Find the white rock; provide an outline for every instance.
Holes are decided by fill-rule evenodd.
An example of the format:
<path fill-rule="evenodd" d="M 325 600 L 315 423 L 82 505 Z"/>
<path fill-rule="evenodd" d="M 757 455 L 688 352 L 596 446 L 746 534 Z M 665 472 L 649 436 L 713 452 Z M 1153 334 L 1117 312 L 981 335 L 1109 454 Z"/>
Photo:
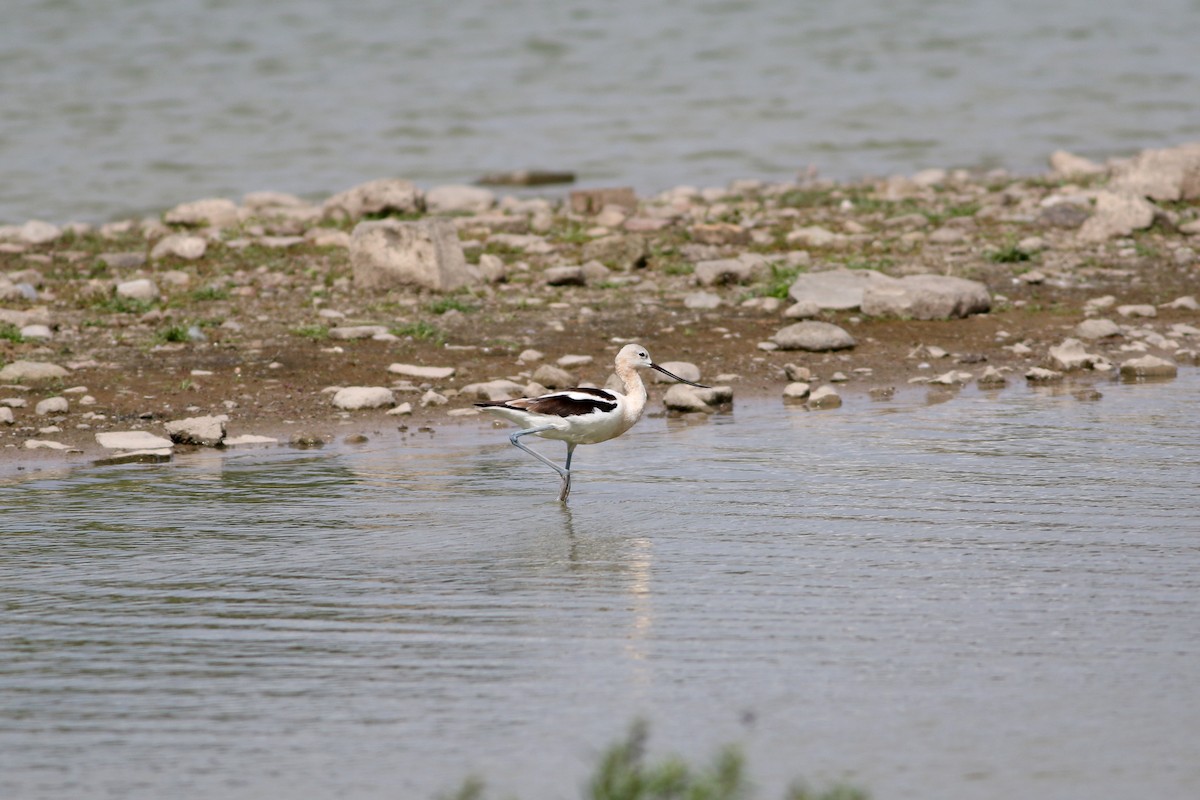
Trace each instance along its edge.
<path fill-rule="evenodd" d="M 460 389 L 460 394 L 491 402 L 498 402 L 522 396 L 524 388 L 523 386 L 507 379 L 498 379 L 492 381 L 470 384 Z"/>
<path fill-rule="evenodd" d="M 137 279 L 120 283 L 116 286 L 116 292 L 118 296 L 134 300 L 151 301 L 158 297 L 158 289 L 150 279 Z"/>
<path fill-rule="evenodd" d="M 445 185 L 430 189 L 425 194 L 425 202 L 428 213 L 482 212 L 491 209 L 495 202 L 495 193 L 482 187 L 464 185 Z"/>
<path fill-rule="evenodd" d="M 0 382 L 9 383 L 49 380 L 66 377 L 70 374 L 64 367 L 45 362 L 34 362 L 19 360 L 0 368 Z"/>
<path fill-rule="evenodd" d="M 53 334 L 49 326 L 45 325 L 35 324 L 21 327 L 20 332 L 21 336 L 28 340 L 48 340 L 52 338 Z"/>
<path fill-rule="evenodd" d="M 1118 236 L 1128 236 L 1135 230 L 1147 228 L 1152 224 L 1155 214 L 1155 207 L 1142 197 L 1129 194 L 1120 194 L 1110 191 L 1100 191 L 1096 199 L 1096 208 L 1092 216 L 1083 223 L 1078 235 L 1081 240 L 1087 242 L 1099 242 Z"/>
<path fill-rule="evenodd" d="M 410 377 L 428 380 L 444 380 L 454 375 L 457 369 L 453 367 L 434 367 L 397 363 L 393 363 L 387 368 L 389 373 Z"/>
<path fill-rule="evenodd" d="M 811 392 L 807 402 L 808 407 L 814 409 L 830 409 L 842 406 L 842 399 L 835 389 L 831 386 L 825 385 Z"/>
<path fill-rule="evenodd" d="M 40 440 L 31 439 L 23 441 L 25 449 L 47 449 L 60 451 L 69 449 L 68 445 L 59 442 L 47 440 Z"/>
<path fill-rule="evenodd" d="M 9 425 L 14 424 L 15 420 L 13 412 L 11 408 L 7 406 L 0 406 L 0 423 L 8 424 Z"/>
<path fill-rule="evenodd" d="M 1102 165 L 1083 157 L 1075 155 L 1063 150 L 1058 150 L 1051 154 L 1049 161 L 1051 168 L 1056 175 L 1061 178 L 1096 175 L 1103 173 L 1105 169 Z"/>
<path fill-rule="evenodd" d="M 277 444 L 279 440 L 273 437 L 259 435 L 245 434 L 235 437 L 229 437 L 224 440 L 224 446 L 229 447 L 233 447 L 264 444 Z"/>
<path fill-rule="evenodd" d="M 59 238 L 62 234 L 62 229 L 50 223 L 38 220 L 30 220 L 19 227 L 18 239 L 28 244 L 39 245 L 51 242 Z"/>
<path fill-rule="evenodd" d="M 187 260 L 195 260 L 204 256 L 207 249 L 207 243 L 202 237 L 183 234 L 171 234 L 158 241 L 152 249 L 150 255 L 151 260 L 158 260 L 168 256 L 173 256 Z"/>
<path fill-rule="evenodd" d="M 419 400 L 421 407 L 436 406 L 446 405 L 450 401 L 447 397 L 432 390 L 428 390 Z"/>
<path fill-rule="evenodd" d="M 387 411 L 386 414 L 394 416 L 405 415 L 409 415 L 413 413 L 413 405 L 409 402 L 404 402 Z"/>
<path fill-rule="evenodd" d="M 672 361 L 658 364 L 664 369 L 686 380 L 700 382 L 701 373 L 698 366 L 690 362 Z M 648 371 L 647 373 L 652 383 L 676 383 L 671 378 L 657 371 Z"/>
<path fill-rule="evenodd" d="M 1121 328 L 1114 322 L 1106 318 L 1086 319 L 1074 328 L 1074 334 L 1082 339 L 1096 340 L 1121 335 Z"/>
<path fill-rule="evenodd" d="M 802 401 L 807 399 L 811 392 L 811 385 L 806 382 L 799 381 L 790 383 L 784 388 L 783 393 L 784 400 L 795 400 Z"/>
<path fill-rule="evenodd" d="M 482 281 L 482 277 L 478 269 L 467 263 L 453 223 L 443 217 L 409 222 L 386 220 L 359 223 L 353 232 L 350 248 L 350 259 L 355 285 L 365 289 L 388 289 L 403 286 L 414 286 L 435 291 L 450 291 Z"/>
<path fill-rule="evenodd" d="M 411 182 L 399 179 L 380 179 L 358 185 L 331 197 L 323 205 L 323 213 L 326 218 L 357 220 L 366 214 L 374 214 L 388 212 L 413 213 L 422 211 L 424 207 L 424 198 L 422 192 Z"/>
<path fill-rule="evenodd" d="M 103 447 L 109 449 L 135 450 L 171 448 L 173 444 L 169 439 L 155 435 L 146 431 L 116 431 L 110 432 L 97 433 L 95 437 L 98 444 Z"/>
<path fill-rule="evenodd" d="M 776 332 L 770 339 L 782 350 L 802 350 L 818 352 L 852 348 L 856 346 L 856 340 L 847 332 L 835 324 L 813 321 L 804 321 L 786 327 Z"/>
<path fill-rule="evenodd" d="M 1052 366 L 1058 370 L 1069 371 L 1090 368 L 1104 359 L 1100 356 L 1087 352 L 1082 342 L 1073 338 L 1068 338 L 1060 344 L 1049 349 L 1048 354 Z"/>
<path fill-rule="evenodd" d="M 1164 201 L 1200 199 L 1200 141 L 1171 148 L 1144 151 L 1116 168 L 1109 186 L 1113 191 Z"/>
<path fill-rule="evenodd" d="M 550 364 L 541 364 L 532 375 L 532 380 L 551 389 L 563 389 L 570 388 L 576 385 L 575 377 L 565 370 Z"/>
<path fill-rule="evenodd" d="M 585 355 L 568 354 L 561 357 L 556 361 L 557 365 L 565 369 L 572 369 L 591 364 L 594 360 L 593 356 Z"/>
<path fill-rule="evenodd" d="M 836 247 L 847 241 L 845 235 L 834 233 L 824 228 L 817 226 L 809 226 L 796 229 L 787 234 L 786 239 L 788 244 L 801 247 Z"/>
<path fill-rule="evenodd" d="M 59 396 L 43 399 L 35 407 L 35 413 L 40 416 L 44 416 L 52 414 L 64 414 L 69 412 L 69 404 L 66 398 Z"/>
<path fill-rule="evenodd" d="M 1152 318 L 1157 316 L 1157 310 L 1154 305 L 1146 304 L 1131 304 L 1116 307 L 1117 313 L 1124 317 L 1137 317 Z"/>
<path fill-rule="evenodd" d="M 1174 363 L 1152 355 L 1146 355 L 1139 358 L 1130 359 L 1121 363 L 1120 368 L 1121 376 L 1128 379 L 1135 378 L 1175 378 L 1177 374 L 1177 367 Z"/>
<path fill-rule="evenodd" d="M 220 415 L 188 418 L 166 422 L 165 428 L 172 441 L 178 443 L 214 447 L 220 446 L 224 442 L 226 435 L 226 424 L 229 420 L 228 415 Z"/>
<path fill-rule="evenodd" d="M 519 354 L 518 361 L 523 364 L 532 363 L 540 361 L 544 358 L 544 354 L 538 350 L 532 349 L 526 349 Z"/>
<path fill-rule="evenodd" d="M 675 384 L 668 389 L 664 396 L 663 401 L 665 407 L 671 410 L 686 412 L 699 412 L 708 413 L 713 410 L 696 392 L 694 388 L 683 384 Z"/>
<path fill-rule="evenodd" d="M 395 397 L 391 390 L 385 387 L 370 387 L 353 386 L 340 389 L 334 394 L 332 402 L 335 407 L 345 410 L 356 410 L 377 408 L 395 405 Z"/>
<path fill-rule="evenodd" d="M 719 296 L 708 292 L 701 291 L 685 295 L 683 303 L 686 308 L 697 310 L 708 310 L 718 308 L 721 304 L 721 300 Z"/>
<path fill-rule="evenodd" d="M 209 226 L 221 228 L 229 227 L 239 224 L 239 215 L 237 206 L 233 201 L 222 198 L 208 198 L 179 205 L 165 213 L 163 220 L 167 223 L 194 226 Z"/>
<path fill-rule="evenodd" d="M 1025 374 L 1027 381 L 1035 383 L 1045 383 L 1059 381 L 1063 377 L 1062 373 L 1057 371 L 1038 367 L 1032 367 Z"/>
<path fill-rule="evenodd" d="M 331 328 L 329 331 L 329 337 L 335 339 L 348 340 L 372 338 L 379 335 L 388 333 L 388 329 L 384 326 L 372 325 L 364 325 L 362 326 L 344 326 Z"/>
<path fill-rule="evenodd" d="M 886 282 L 892 279 L 875 270 L 853 270 L 840 268 L 833 270 L 800 274 L 789 288 L 788 293 L 790 298 L 798 303 L 810 302 L 816 305 L 818 309 L 845 310 L 861 307 L 864 292 L 869 284 L 881 280 Z"/>
<path fill-rule="evenodd" d="M 898 279 L 874 280 L 863 289 L 862 311 L 872 316 L 897 316 L 920 320 L 960 318 L 988 311 L 991 306 L 991 298 L 986 286 L 981 282 L 943 275 L 921 274 Z"/>

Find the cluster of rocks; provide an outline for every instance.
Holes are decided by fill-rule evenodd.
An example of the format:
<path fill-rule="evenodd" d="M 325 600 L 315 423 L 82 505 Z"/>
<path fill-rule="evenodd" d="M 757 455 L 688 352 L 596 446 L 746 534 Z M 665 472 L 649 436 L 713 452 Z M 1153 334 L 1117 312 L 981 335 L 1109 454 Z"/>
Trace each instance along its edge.
<path fill-rule="evenodd" d="M 9 361 L 0 423 L 43 435 L 65 403 L 77 430 L 110 428 L 131 410 L 115 408 L 135 380 L 119 370 L 156 368 L 136 354 L 150 352 L 166 365 L 226 346 L 257 354 L 305 347 L 302 358 L 261 359 L 314 402 L 341 415 L 383 407 L 393 414 L 472 414 L 469 402 L 535 393 L 573 383 L 583 362 L 545 363 L 522 352 L 516 367 L 495 353 L 482 374 L 396 363 L 376 352 L 377 372 L 393 378 L 376 386 L 361 368 L 350 381 L 312 385 L 291 363 L 349 359 L 370 341 L 380 348 L 425 348 L 411 324 L 429 297 L 451 295 L 437 322 L 454 333 L 455 347 L 481 359 L 505 325 L 518 327 L 515 346 L 542 346 L 574 325 L 597 329 L 602 349 L 576 357 L 608 359 L 613 338 L 669 336 L 686 349 L 697 326 L 739 373 L 768 371 L 784 384 L 787 399 L 814 408 L 835 407 L 839 382 L 875 382 L 881 371 L 913 368 L 909 381 L 937 386 L 1001 385 L 1014 370 L 1036 383 L 1075 374 L 1157 377 L 1194 360 L 1191 298 L 1146 302 L 1145 280 L 1195 278 L 1200 226 L 1200 144 L 1145 152 L 1101 165 L 1063 152 L 1052 155 L 1050 175 L 1031 180 L 938 169 L 846 186 L 805 176 L 791 182 L 736 181 L 722 188 L 678 187 L 646 199 L 623 187 L 573 190 L 565 198 L 502 196 L 483 186 L 420 187 L 400 178 L 370 181 L 317 202 L 273 191 L 184 203 L 155 218 L 94 225 L 32 221 L 0 229 L 0 360 Z M 1051 343 L 998 332 L 991 361 L 938 345 L 935 333 L 907 359 L 871 363 L 883 344 L 871 334 L 875 321 L 937 322 L 1032 308 L 1030 297 L 1077 295 L 1083 324 Z M 713 391 L 671 386 L 663 400 L 669 410 L 707 412 L 731 403 L 733 376 L 716 365 Z M 191 292 L 217 299 L 224 318 L 209 323 L 183 311 Z M 115 370 L 120 380 L 96 408 L 95 370 Z M 54 393 L 22 406 L 20 396 L 47 379 L 58 383 Z M 233 411 L 238 402 L 223 396 L 186 412 Z M 773 363 L 798 351 L 823 360 L 786 369 Z M 196 363 L 190 374 L 219 387 L 224 377 Z M 51 378 L 10 376 L 54 360 Z M 938 358 L 953 358 L 954 368 L 935 370 Z M 318 346 L 299 338 L 304 331 L 320 338 Z M 181 416 L 159 409 L 156 419 Z"/>

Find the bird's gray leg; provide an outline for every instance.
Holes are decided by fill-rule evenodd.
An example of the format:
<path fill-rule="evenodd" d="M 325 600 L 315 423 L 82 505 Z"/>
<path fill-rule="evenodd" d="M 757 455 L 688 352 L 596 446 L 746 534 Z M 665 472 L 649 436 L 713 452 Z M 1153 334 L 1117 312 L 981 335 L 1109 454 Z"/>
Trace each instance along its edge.
<path fill-rule="evenodd" d="M 553 469 L 562 477 L 564 481 L 568 480 L 569 471 L 565 470 L 539 453 L 527 447 L 519 441 L 520 437 L 553 429 L 553 425 L 528 429 L 515 432 L 510 437 L 510 442 L 515 446 L 532 456 Z"/>
<path fill-rule="evenodd" d="M 571 476 L 570 467 L 573 454 L 576 444 L 572 443 L 567 443 L 567 455 L 565 465 L 566 471 L 563 477 L 563 482 L 559 500 L 561 502 L 566 502 L 570 492 L 571 486 Z"/>

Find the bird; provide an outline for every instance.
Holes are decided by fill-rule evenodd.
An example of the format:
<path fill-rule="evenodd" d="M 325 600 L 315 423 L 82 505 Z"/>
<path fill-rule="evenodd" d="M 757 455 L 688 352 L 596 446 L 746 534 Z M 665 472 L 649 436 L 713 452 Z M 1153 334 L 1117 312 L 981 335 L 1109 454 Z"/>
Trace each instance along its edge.
<path fill-rule="evenodd" d="M 647 390 L 637 370 L 653 369 L 678 382 L 705 389 L 710 387 L 681 378 L 653 362 L 645 348 L 638 344 L 626 344 L 615 357 L 615 372 L 623 385 L 624 393 L 604 389 L 579 387 L 528 398 L 476 403 L 476 407 L 512 422 L 522 428 L 509 436 L 512 444 L 555 470 L 562 480 L 559 502 L 566 502 L 571 489 L 571 463 L 575 448 L 581 444 L 595 444 L 618 437 L 634 426 L 643 415 L 647 400 Z M 520 440 L 527 435 L 566 442 L 567 448 L 565 465 L 561 467 L 546 457 L 525 446 Z"/>

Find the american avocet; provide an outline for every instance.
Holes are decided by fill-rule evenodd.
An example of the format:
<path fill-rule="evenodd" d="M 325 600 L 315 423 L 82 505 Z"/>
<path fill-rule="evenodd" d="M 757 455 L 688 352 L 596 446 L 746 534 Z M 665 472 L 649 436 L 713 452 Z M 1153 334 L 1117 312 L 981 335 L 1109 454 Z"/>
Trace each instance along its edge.
<path fill-rule="evenodd" d="M 592 388 L 577 388 L 549 393 L 537 397 L 515 399 L 501 402 L 475 403 L 478 407 L 508 420 L 524 428 L 510 435 L 511 443 L 554 469 L 563 478 L 559 500 L 566 502 L 571 486 L 571 460 L 576 445 L 601 443 L 619 436 L 636 424 L 644 412 L 647 400 L 647 391 L 637 370 L 645 368 L 654 369 L 677 381 L 701 388 L 710 388 L 681 378 L 652 362 L 644 346 L 629 343 L 621 349 L 615 360 L 615 371 L 623 385 L 624 393 Z M 530 434 L 567 443 L 566 466 L 561 467 L 521 443 L 520 438 Z"/>

